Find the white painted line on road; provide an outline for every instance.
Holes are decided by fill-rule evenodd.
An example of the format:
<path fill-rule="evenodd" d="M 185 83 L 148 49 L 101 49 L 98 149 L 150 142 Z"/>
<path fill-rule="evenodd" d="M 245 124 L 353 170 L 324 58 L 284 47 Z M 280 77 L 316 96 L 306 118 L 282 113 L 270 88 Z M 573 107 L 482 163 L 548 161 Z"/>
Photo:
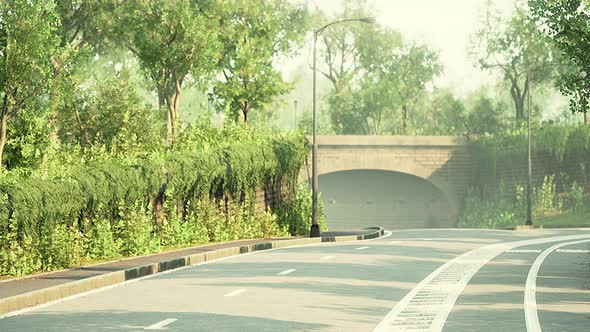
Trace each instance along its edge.
<path fill-rule="evenodd" d="M 157 323 L 152 325 L 145 328 L 143 329 L 146 330 L 162 330 L 164 326 L 165 326 L 174 322 L 178 320 L 174 318 L 169 318 Z"/>
<path fill-rule="evenodd" d="M 297 270 L 295 269 L 288 269 L 284 271 L 283 271 L 277 274 L 280 275 L 286 275 L 291 273 Z"/>
<path fill-rule="evenodd" d="M 554 251 L 564 246 L 590 242 L 590 240 L 581 240 L 579 241 L 561 243 L 553 246 L 543 251 L 537 258 L 532 265 L 529 271 L 525 285 L 524 304 L 526 327 L 528 332 L 542 332 L 538 315 L 536 299 L 536 280 L 541 266 L 545 259 Z"/>
<path fill-rule="evenodd" d="M 373 241 L 382 240 L 391 236 L 392 236 L 393 232 L 389 231 L 384 231 L 384 235 L 383 236 L 370 239 L 368 239 L 357 241 L 360 242 L 369 242 Z"/>
<path fill-rule="evenodd" d="M 246 291 L 246 289 L 238 289 L 236 290 L 231 292 L 224 295 L 224 297 L 233 297 L 238 295 Z"/>
<path fill-rule="evenodd" d="M 162 276 L 168 274 L 173 274 L 184 270 L 197 268 L 201 266 L 215 263 L 227 260 L 240 259 L 253 255 L 265 254 L 271 252 L 279 251 L 286 248 L 273 248 L 267 250 L 250 252 L 238 255 L 234 255 L 210 260 L 192 265 L 188 265 L 181 267 L 133 279 L 91 290 L 69 296 L 30 307 L 25 308 L 3 314 L 0 314 L 0 320 L 11 317 L 22 315 L 26 313 L 45 308 L 61 303 L 68 302 L 80 298 L 103 292 L 105 291 Z M 288 248 L 303 248 L 317 246 L 321 247 L 340 246 L 348 241 L 342 242 L 334 242 L 314 243 L 292 246 Z M 390 231 L 384 231 L 384 236 L 357 241 L 358 242 L 365 242 L 381 240 L 389 237 L 394 233 Z M 326 259 L 334 258 L 332 256 Z"/>
<path fill-rule="evenodd" d="M 505 251 L 508 253 L 541 253 L 542 250 L 528 250 L 524 249 L 522 250 L 511 250 Z"/>
<path fill-rule="evenodd" d="M 556 252 L 563 253 L 590 253 L 590 250 L 583 250 L 565 249 L 557 249 Z"/>
<path fill-rule="evenodd" d="M 420 331 L 438 332 L 442 331 L 447 319 L 459 296 L 473 276 L 492 259 L 506 251 L 519 247 L 561 241 L 585 239 L 590 242 L 590 234 L 550 237 L 509 242 L 487 245 L 460 255 L 442 265 L 423 280 L 415 287 L 399 302 L 391 310 L 375 328 L 374 332 L 413 331 L 422 330 Z M 423 304 L 425 298 L 429 300 L 428 306 Z"/>
<path fill-rule="evenodd" d="M 321 260 L 329 260 L 335 258 L 335 256 L 330 255 L 328 256 L 324 256 L 319 259 Z"/>
<path fill-rule="evenodd" d="M 368 246 L 365 246 L 361 247 L 355 249 L 357 250 L 364 250 L 370 248 Z"/>

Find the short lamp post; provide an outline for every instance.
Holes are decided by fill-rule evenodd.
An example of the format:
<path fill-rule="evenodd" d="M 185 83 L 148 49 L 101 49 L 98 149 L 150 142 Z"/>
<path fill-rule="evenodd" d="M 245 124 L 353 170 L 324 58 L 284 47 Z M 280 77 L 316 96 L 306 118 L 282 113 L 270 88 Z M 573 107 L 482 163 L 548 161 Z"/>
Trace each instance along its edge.
<path fill-rule="evenodd" d="M 317 40 L 319 35 L 328 27 L 340 23 L 351 22 L 374 23 L 375 19 L 371 17 L 367 17 L 363 18 L 345 19 L 330 23 L 314 31 L 313 50 L 313 97 L 312 104 L 313 109 L 312 154 L 312 223 L 310 231 L 310 237 L 320 237 L 321 235 L 318 220 L 318 182 L 317 163 L 318 165 L 317 152 L 318 148 L 317 141 L 317 109 L 316 90 L 317 86 L 316 81 L 317 51 Z"/>

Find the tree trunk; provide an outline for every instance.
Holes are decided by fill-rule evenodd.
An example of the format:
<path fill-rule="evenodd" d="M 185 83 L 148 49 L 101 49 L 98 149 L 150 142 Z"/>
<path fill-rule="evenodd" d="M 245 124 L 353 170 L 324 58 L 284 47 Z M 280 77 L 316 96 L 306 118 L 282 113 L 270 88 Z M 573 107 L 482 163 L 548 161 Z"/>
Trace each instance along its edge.
<path fill-rule="evenodd" d="M 174 94 L 174 98 L 173 119 L 172 125 L 173 131 L 173 135 L 176 136 L 177 134 L 178 129 L 179 107 L 180 102 L 181 90 L 182 80 L 178 78 L 175 79 Z"/>
<path fill-rule="evenodd" d="M 4 109 L 0 118 L 0 173 L 2 173 L 3 169 L 3 156 L 4 148 L 7 142 L 7 124 L 8 118 L 7 113 Z"/>
<path fill-rule="evenodd" d="M 587 111 L 584 111 L 583 115 L 584 117 L 584 125 L 587 125 L 588 124 Z"/>
<path fill-rule="evenodd" d="M 181 82 L 179 79 L 175 79 L 174 88 L 166 98 L 167 112 L 167 140 L 169 144 L 173 144 L 175 138 L 177 134 L 178 120 L 178 111 L 180 99 L 181 87 Z"/>
<path fill-rule="evenodd" d="M 8 98 L 7 94 L 5 94 L 1 111 L 0 118 L 0 174 L 3 170 L 3 162 L 4 164 L 3 156 L 4 148 L 7 142 L 7 133 L 8 111 Z"/>
<path fill-rule="evenodd" d="M 515 126 L 518 128 L 525 119 L 525 113 L 524 108 L 525 100 L 528 95 L 529 91 L 529 76 L 527 75 L 525 83 L 523 90 L 519 88 L 517 79 L 512 79 L 511 91 L 511 95 L 515 106 Z"/>
<path fill-rule="evenodd" d="M 407 120 L 408 110 L 407 105 L 403 105 L 402 108 L 402 133 L 405 134 L 406 134 L 407 126 Z"/>
<path fill-rule="evenodd" d="M 168 144 L 172 144 L 173 138 L 173 130 L 172 125 L 173 121 L 172 117 L 173 109 L 172 111 L 173 104 L 171 104 L 171 102 L 170 98 L 171 97 L 167 98 L 167 110 L 166 115 L 167 127 L 166 125 L 167 130 L 167 134 L 166 139 L 168 143 Z"/>
<path fill-rule="evenodd" d="M 241 102 L 241 109 L 244 119 L 244 123 L 247 123 L 247 118 L 249 110 L 249 108 L 248 101 L 245 101 Z"/>
<path fill-rule="evenodd" d="M 525 120 L 524 111 L 524 96 L 521 97 L 523 98 L 520 97 L 515 101 L 516 115 L 515 119 L 517 127 Z"/>

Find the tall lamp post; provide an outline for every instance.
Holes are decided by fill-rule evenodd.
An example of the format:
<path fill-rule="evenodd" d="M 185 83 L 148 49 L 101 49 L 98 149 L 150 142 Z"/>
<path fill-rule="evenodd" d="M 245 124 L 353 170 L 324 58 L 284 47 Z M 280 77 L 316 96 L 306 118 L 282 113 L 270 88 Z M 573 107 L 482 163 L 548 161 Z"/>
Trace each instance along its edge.
<path fill-rule="evenodd" d="M 531 147 L 531 91 L 532 87 L 531 85 L 532 81 L 529 75 L 528 80 L 528 100 L 527 104 L 528 108 L 527 124 L 528 135 L 527 154 L 528 159 L 527 180 L 527 189 L 526 198 L 527 208 L 526 225 L 532 226 L 532 170 Z"/>
<path fill-rule="evenodd" d="M 318 223 L 318 193 L 317 154 L 318 147 L 317 144 L 317 120 L 316 81 L 317 51 L 317 40 L 319 35 L 328 27 L 340 23 L 351 22 L 374 23 L 375 19 L 371 17 L 367 17 L 363 18 L 345 19 L 330 23 L 314 31 L 313 50 L 313 98 L 312 102 L 313 108 L 312 155 L 312 223 L 310 231 L 310 237 L 320 237 L 321 235 Z"/>

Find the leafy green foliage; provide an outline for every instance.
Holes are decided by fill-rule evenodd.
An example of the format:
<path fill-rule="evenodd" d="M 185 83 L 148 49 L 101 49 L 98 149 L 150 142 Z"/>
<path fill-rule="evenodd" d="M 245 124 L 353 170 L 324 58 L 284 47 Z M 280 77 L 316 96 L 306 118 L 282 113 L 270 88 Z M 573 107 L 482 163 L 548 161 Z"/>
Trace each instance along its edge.
<path fill-rule="evenodd" d="M 30 110 L 32 105 L 43 97 L 55 75 L 50 61 L 58 54 L 59 38 L 57 32 L 61 26 L 55 10 L 55 3 L 51 0 L 28 1 L 24 0 L 12 0 L 0 2 L 0 164 L 0 172 L 3 167 L 3 152 L 8 139 L 7 133 L 8 123 L 25 110 Z"/>
<path fill-rule="evenodd" d="M 492 2 L 488 1 L 486 15 L 481 27 L 473 36 L 471 48 L 472 56 L 480 68 L 500 73 L 510 88 L 510 92 L 515 110 L 515 121 L 518 126 L 525 118 L 525 102 L 531 87 L 531 79 L 533 84 L 540 85 L 551 82 L 555 68 L 555 53 L 551 44 L 537 28 L 537 22 L 529 17 L 528 11 L 523 3 L 517 2 L 514 15 L 507 21 L 503 21 L 497 13 L 493 12 Z"/>
<path fill-rule="evenodd" d="M 490 227 L 505 227 L 524 223 L 526 210 L 525 197 L 527 143 L 525 131 L 516 131 L 510 133 L 482 136 L 471 143 L 472 152 L 478 163 L 475 185 L 466 197 L 463 214 L 459 222 L 459 226 Z M 532 199 L 533 216 L 537 218 L 582 211 L 587 203 L 586 198 L 587 188 L 578 184 L 582 183 L 587 184 L 589 176 L 590 130 L 587 126 L 571 127 L 548 126 L 534 131 L 532 151 L 534 185 Z"/>
<path fill-rule="evenodd" d="M 127 153 L 141 150 L 146 151 L 155 151 L 160 148 L 163 136 L 162 126 L 163 122 L 156 116 L 156 112 L 149 106 L 142 103 L 138 96 L 134 87 L 129 80 L 128 73 L 123 72 L 115 76 L 100 82 L 92 89 L 78 89 L 73 94 L 77 97 L 71 103 L 67 103 L 60 111 L 57 116 L 59 128 L 58 133 L 62 142 L 71 145 L 79 145 L 84 149 L 88 149 L 98 146 L 104 146 L 108 152 L 117 153 Z"/>
<path fill-rule="evenodd" d="M 285 211 L 294 210 L 299 219 L 309 210 L 303 209 L 300 194 L 294 194 L 297 177 L 309 150 L 307 141 L 303 135 L 280 135 L 240 126 L 229 126 L 220 131 L 195 128 L 185 134 L 186 145 L 179 144 L 175 149 L 163 153 L 131 154 L 124 158 L 112 156 L 105 152 L 96 154 L 82 154 L 82 162 L 72 166 L 60 164 L 59 159 L 49 161 L 38 169 L 26 172 L 9 171 L 0 178 L 0 274 L 17 275 L 72 266 L 87 258 L 100 259 L 124 255 L 141 255 L 160 251 L 162 247 L 176 247 L 236 239 L 283 236 L 301 229 L 289 223 L 303 223 L 298 219 L 282 219 Z M 259 208 L 253 198 L 260 189 L 274 193 L 274 200 L 266 202 L 268 210 Z"/>
<path fill-rule="evenodd" d="M 283 79 L 280 74 L 273 66 L 273 61 L 276 57 L 285 55 L 293 49 L 303 38 L 305 32 L 306 14 L 305 8 L 301 5 L 297 5 L 285 0 L 272 0 L 268 1 L 258 0 L 229 0 L 224 3 L 224 12 L 220 24 L 223 32 L 220 36 L 223 44 L 223 52 L 218 66 L 224 77 L 216 83 L 214 89 L 215 96 L 223 109 L 229 109 L 230 119 L 237 121 L 241 118 L 247 122 L 249 110 L 261 110 L 277 96 L 283 94 L 288 91 L 290 87 Z"/>
<path fill-rule="evenodd" d="M 185 83 L 192 83 L 202 84 L 213 75 L 220 53 L 221 46 L 218 36 L 218 8 L 214 5 L 216 1 L 196 1 L 184 0 L 162 1 L 151 0 L 147 1 L 131 0 L 123 2 L 121 10 L 121 18 L 118 24 L 119 37 L 123 44 L 127 47 L 136 55 L 145 74 L 154 84 L 158 93 L 161 108 L 166 107 L 167 129 L 168 139 L 171 143 L 179 131 L 180 94 Z"/>
<path fill-rule="evenodd" d="M 306 183 L 301 183 L 297 189 L 294 201 L 288 209 L 282 209 L 278 211 L 280 223 L 289 229 L 290 234 L 303 235 L 309 234 L 312 222 L 312 192 Z M 323 202 L 321 199 L 321 195 L 318 195 L 318 209 L 319 213 L 318 218 L 318 222 L 321 231 L 327 230 L 326 217 L 325 219 Z"/>
<path fill-rule="evenodd" d="M 590 81 L 588 77 L 590 73 L 590 56 L 588 50 L 590 46 L 590 2 L 586 0 L 528 0 L 532 13 L 532 18 L 538 20 L 540 24 L 545 27 L 544 31 L 562 53 L 562 60 L 561 78 L 558 83 L 562 93 L 570 97 L 570 109 L 574 112 L 587 112 L 590 107 Z"/>

